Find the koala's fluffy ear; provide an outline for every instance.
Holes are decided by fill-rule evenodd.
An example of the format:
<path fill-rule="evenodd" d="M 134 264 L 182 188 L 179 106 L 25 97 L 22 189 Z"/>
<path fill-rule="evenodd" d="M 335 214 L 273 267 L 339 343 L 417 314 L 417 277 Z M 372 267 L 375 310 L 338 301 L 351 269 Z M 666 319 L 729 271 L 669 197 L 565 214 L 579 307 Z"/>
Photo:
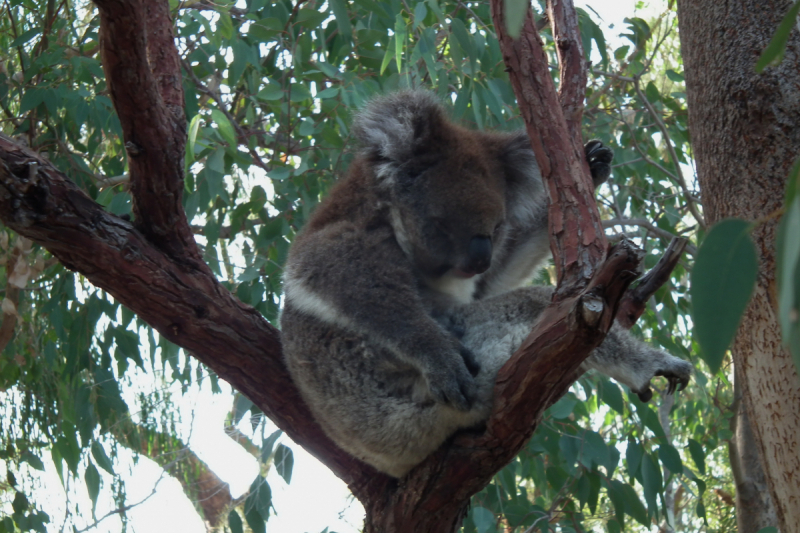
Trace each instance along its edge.
<path fill-rule="evenodd" d="M 363 151 L 368 158 L 399 165 L 441 143 L 445 135 L 447 120 L 444 110 L 434 94 L 423 91 L 403 91 L 374 99 L 354 118 L 353 131 L 361 143 Z"/>

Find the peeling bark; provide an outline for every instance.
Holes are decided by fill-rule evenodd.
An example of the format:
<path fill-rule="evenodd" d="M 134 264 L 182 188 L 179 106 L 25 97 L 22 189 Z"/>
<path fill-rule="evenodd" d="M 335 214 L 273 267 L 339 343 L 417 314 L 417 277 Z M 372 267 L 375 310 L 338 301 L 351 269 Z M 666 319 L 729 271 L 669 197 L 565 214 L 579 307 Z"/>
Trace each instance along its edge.
<path fill-rule="evenodd" d="M 776 319 L 775 272 L 775 234 L 777 222 L 773 214 L 781 207 L 787 176 L 800 150 L 800 36 L 796 30 L 790 34 L 784 59 L 780 65 L 756 75 L 754 65 L 792 3 L 788 0 L 740 0 L 736 2 L 719 2 L 712 0 L 678 0 L 679 23 L 689 105 L 689 120 L 705 212 L 710 223 L 729 217 L 768 220 L 758 225 L 753 235 L 760 257 L 759 275 L 753 298 L 744 316 L 732 350 L 735 365 L 741 377 L 743 399 L 778 516 L 778 525 L 783 533 L 800 532 L 800 455 L 797 448 L 800 431 L 800 380 L 787 351 L 782 347 L 779 326 Z"/>

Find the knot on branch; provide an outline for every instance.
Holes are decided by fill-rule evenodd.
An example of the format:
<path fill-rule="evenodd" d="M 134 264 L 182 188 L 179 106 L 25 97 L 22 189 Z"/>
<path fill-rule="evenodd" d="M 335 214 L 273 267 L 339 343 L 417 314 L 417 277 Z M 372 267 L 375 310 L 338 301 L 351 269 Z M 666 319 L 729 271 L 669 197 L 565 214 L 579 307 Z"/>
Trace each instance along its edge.
<path fill-rule="evenodd" d="M 29 227 L 46 216 L 46 209 L 48 190 L 45 180 L 40 179 L 41 162 L 16 146 L 12 140 L 4 136 L 0 136 L 0 200 L 0 209 L 8 220 L 13 220 L 19 227 Z"/>

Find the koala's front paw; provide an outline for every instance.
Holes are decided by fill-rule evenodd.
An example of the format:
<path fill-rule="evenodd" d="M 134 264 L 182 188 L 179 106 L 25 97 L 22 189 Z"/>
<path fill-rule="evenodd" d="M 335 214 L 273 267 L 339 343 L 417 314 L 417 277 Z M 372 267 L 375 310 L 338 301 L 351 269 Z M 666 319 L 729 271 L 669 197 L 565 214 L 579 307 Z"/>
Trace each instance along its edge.
<path fill-rule="evenodd" d="M 693 369 L 692 365 L 688 362 L 669 355 L 669 358 L 664 360 L 662 366 L 655 370 L 653 375 L 666 377 L 668 381 L 667 394 L 674 394 L 675 392 L 684 390 L 690 381 Z M 653 396 L 649 380 L 643 388 L 636 392 L 642 402 L 648 402 Z"/>
<path fill-rule="evenodd" d="M 476 398 L 477 390 L 473 376 L 479 371 L 480 367 L 474 354 L 459 344 L 459 351 L 439 354 L 437 368 L 428 373 L 427 377 L 430 390 L 438 402 L 450 405 L 456 409 L 464 411 L 470 410 Z"/>
<path fill-rule="evenodd" d="M 597 140 L 591 140 L 585 146 L 585 153 L 590 169 L 593 180 L 594 186 L 597 187 L 606 181 L 610 175 L 611 171 L 611 163 L 614 155 L 613 150 L 607 147 Z"/>

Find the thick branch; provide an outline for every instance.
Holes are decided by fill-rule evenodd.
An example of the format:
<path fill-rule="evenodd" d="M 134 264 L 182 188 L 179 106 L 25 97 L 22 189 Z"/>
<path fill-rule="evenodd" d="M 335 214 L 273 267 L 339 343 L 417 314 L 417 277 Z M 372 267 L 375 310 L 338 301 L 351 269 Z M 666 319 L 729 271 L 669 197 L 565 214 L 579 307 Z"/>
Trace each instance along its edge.
<path fill-rule="evenodd" d="M 607 245 L 594 198 L 589 171 L 583 153 L 582 143 L 577 128 L 574 136 L 570 134 L 566 119 L 549 73 L 547 57 L 540 38 L 535 29 L 532 13 L 529 8 L 519 40 L 514 41 L 505 31 L 505 3 L 501 0 L 491 0 L 492 16 L 509 74 L 536 158 L 539 163 L 550 198 L 549 217 L 551 244 L 559 282 L 556 299 L 570 296 L 565 291 L 579 290 L 587 285 L 595 268 L 604 259 Z M 564 67 L 566 73 L 561 85 L 583 81 L 583 85 L 577 88 L 562 88 L 562 94 L 570 100 L 564 102 L 571 120 L 575 120 L 575 106 L 582 106 L 586 74 L 576 76 L 574 63 Z M 579 35 L 554 33 L 557 42 L 561 40 L 581 52 Z M 577 26 L 563 21 L 558 31 L 577 31 Z M 561 8 L 567 11 L 574 10 L 571 2 L 566 0 Z M 562 279 L 578 280 L 576 283 L 561 284 Z"/>
<path fill-rule="evenodd" d="M 25 148 L 20 147 L 7 137 L 0 135 L 0 218 L 6 226 L 46 248 L 66 266 L 85 275 L 90 282 L 106 291 L 137 314 L 166 338 L 185 349 L 248 397 L 294 440 L 319 458 L 346 482 L 353 483 L 374 474 L 373 470 L 342 451 L 322 432 L 294 386 L 282 360 L 279 334 L 255 309 L 238 301 L 206 270 L 189 269 L 148 241 L 131 223 L 107 213 L 47 161 Z"/>
<path fill-rule="evenodd" d="M 581 149 L 581 123 L 583 112 L 587 81 L 587 66 L 580 36 L 577 13 L 571 1 L 556 0 L 547 2 L 547 14 L 550 21 L 556 44 L 556 49 L 559 65 L 560 84 L 558 90 L 558 96 L 567 123 L 568 131 L 573 142 L 578 141 L 577 149 Z"/>
<path fill-rule="evenodd" d="M 129 162 L 135 224 L 152 242 L 172 255 L 190 261 L 195 269 L 207 269 L 197 248 L 182 207 L 183 171 L 186 130 L 179 58 L 173 42 L 168 4 L 161 0 L 97 0 L 100 13 L 104 68 L 113 101 L 122 126 Z"/>

